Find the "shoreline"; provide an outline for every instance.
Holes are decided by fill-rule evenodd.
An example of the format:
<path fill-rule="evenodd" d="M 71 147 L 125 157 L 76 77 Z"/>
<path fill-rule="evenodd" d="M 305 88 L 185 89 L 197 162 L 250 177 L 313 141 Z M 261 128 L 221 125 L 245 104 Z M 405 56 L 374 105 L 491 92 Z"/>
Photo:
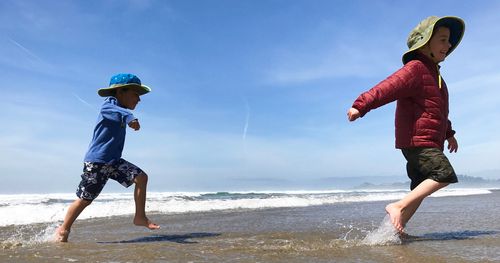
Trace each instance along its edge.
<path fill-rule="evenodd" d="M 417 238 L 400 244 L 384 245 L 367 245 L 362 242 L 367 235 L 379 229 L 384 219 L 386 201 L 351 203 L 341 203 L 304 207 L 256 209 L 252 210 L 196 212 L 173 214 L 148 214 L 151 219 L 162 226 L 161 230 L 153 231 L 132 225 L 132 216 L 119 216 L 79 220 L 75 223 L 68 243 L 64 244 L 40 240 L 41 231 L 48 229 L 49 224 L 19 227 L 1 227 L 2 241 L 8 236 L 17 233 L 19 240 L 8 245 L 3 241 L 0 256 L 0 262 L 52 262 L 56 261 L 79 262 L 285 262 L 392 262 L 398 258 L 406 262 L 420 262 L 412 259 L 424 260 L 428 262 L 492 262 L 500 260 L 498 249 L 500 245 L 500 227 L 497 222 L 500 212 L 496 208 L 500 198 L 500 191 L 495 191 L 486 199 L 481 195 L 427 198 L 408 225 L 407 232 Z"/>
<path fill-rule="evenodd" d="M 355 205 L 377 201 L 386 202 L 400 199 L 406 195 L 409 190 L 394 190 L 326 191 L 295 191 L 277 192 L 273 191 L 267 192 L 244 192 L 187 193 L 153 192 L 148 195 L 146 211 L 149 214 L 171 215 L 176 214 L 187 214 L 195 212 L 205 212 L 248 211 L 279 208 L 310 207 L 338 204 L 350 204 Z M 20 226 L 41 223 L 49 223 L 55 220 L 62 220 L 69 205 L 76 198 L 71 194 L 51 194 L 49 195 L 28 195 L 0 196 L 0 227 L 14 225 Z M 92 205 L 83 212 L 78 220 L 104 218 L 115 216 L 128 216 L 134 213 L 134 201 L 132 193 L 105 193 L 95 200 Z M 448 189 L 442 190 L 429 197 L 433 198 L 485 195 L 495 195 L 500 189 L 490 190 L 471 188 L 469 189 Z"/>

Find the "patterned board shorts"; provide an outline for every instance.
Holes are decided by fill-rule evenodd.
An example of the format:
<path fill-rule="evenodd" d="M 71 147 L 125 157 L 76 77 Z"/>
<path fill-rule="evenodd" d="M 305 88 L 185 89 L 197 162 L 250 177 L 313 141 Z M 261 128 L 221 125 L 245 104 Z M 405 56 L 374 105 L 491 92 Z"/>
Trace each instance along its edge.
<path fill-rule="evenodd" d="M 119 161 L 111 164 L 90 162 L 85 162 L 83 169 L 82 179 L 77 189 L 76 194 L 80 199 L 91 201 L 95 199 L 98 196 L 109 179 L 113 179 L 125 187 L 131 186 L 134 182 L 135 177 L 144 172 L 140 168 L 129 162 L 121 158 Z"/>
<path fill-rule="evenodd" d="M 409 148 L 401 150 L 407 161 L 407 170 L 408 176 L 411 180 L 411 191 L 426 179 L 431 179 L 437 182 L 444 183 L 456 183 L 458 180 L 454 170 L 448 159 L 440 149 L 434 148 Z"/>

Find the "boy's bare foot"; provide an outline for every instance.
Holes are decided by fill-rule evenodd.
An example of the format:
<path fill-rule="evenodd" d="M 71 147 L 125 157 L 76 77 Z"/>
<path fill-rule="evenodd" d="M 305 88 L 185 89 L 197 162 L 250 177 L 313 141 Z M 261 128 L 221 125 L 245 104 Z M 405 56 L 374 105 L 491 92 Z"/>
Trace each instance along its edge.
<path fill-rule="evenodd" d="M 404 233 L 404 225 L 402 221 L 402 212 L 400 208 L 394 203 L 387 205 L 385 209 L 387 210 L 386 211 L 389 215 L 391 222 L 395 228 L 399 233 Z"/>
<path fill-rule="evenodd" d="M 56 230 L 55 235 L 54 233 L 54 238 L 56 242 L 68 242 L 68 238 L 70 233 L 70 230 L 65 230 L 60 227 L 59 226 Z"/>
<path fill-rule="evenodd" d="M 138 226 L 143 226 L 151 230 L 161 229 L 160 228 L 160 226 L 152 222 L 146 217 L 144 218 L 134 218 L 133 223 Z"/>
<path fill-rule="evenodd" d="M 411 236 L 405 232 L 403 231 L 404 232 L 399 232 L 398 234 L 400 239 L 402 240 L 406 240 L 410 239 Z"/>

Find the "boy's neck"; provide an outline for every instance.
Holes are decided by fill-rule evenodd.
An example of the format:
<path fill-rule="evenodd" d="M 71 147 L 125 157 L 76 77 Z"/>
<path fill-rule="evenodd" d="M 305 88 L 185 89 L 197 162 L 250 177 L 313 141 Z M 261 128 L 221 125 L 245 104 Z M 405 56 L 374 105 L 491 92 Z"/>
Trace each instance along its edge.
<path fill-rule="evenodd" d="M 419 50 L 418 52 L 417 50 L 417 57 L 424 58 L 430 62 L 434 63 L 438 67 L 440 62 L 436 62 L 434 58 L 432 53 L 427 54 L 426 52 L 423 52 Z"/>
<path fill-rule="evenodd" d="M 437 65 L 439 65 L 440 62 L 436 62 L 435 57 L 431 51 L 425 52 L 427 51 L 422 50 L 418 50 L 417 53 L 419 54 L 423 57 L 424 57 L 430 61 Z"/>
<path fill-rule="evenodd" d="M 108 96 L 111 98 L 115 100 L 116 100 L 116 105 L 123 108 L 127 109 L 121 102 L 120 104 L 120 100 L 116 97 L 118 96 Z"/>

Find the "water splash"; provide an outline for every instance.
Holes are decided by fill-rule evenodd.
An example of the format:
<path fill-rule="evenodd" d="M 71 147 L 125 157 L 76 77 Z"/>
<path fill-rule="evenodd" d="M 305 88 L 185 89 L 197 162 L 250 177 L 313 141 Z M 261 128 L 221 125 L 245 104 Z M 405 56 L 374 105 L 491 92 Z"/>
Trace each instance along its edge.
<path fill-rule="evenodd" d="M 401 244 L 402 242 L 399 235 L 397 231 L 391 223 L 389 215 L 386 215 L 378 228 L 368 233 L 368 235 L 362 240 L 361 244 L 370 246 L 383 245 L 390 245 Z"/>
<path fill-rule="evenodd" d="M 42 230 L 36 234 L 30 239 L 28 243 L 33 244 L 45 243 L 50 242 L 54 242 L 55 240 L 54 234 L 56 230 L 59 226 L 59 223 L 50 223 L 52 224 L 46 226 L 45 229 Z"/>
<path fill-rule="evenodd" d="M 17 226 L 13 232 L 8 234 L 8 236 L 5 240 L 1 242 L 1 246 L 5 249 L 18 247 L 35 245 L 44 243 L 55 242 L 54 235 L 55 231 L 59 224 L 57 223 L 51 223 L 49 224 L 44 224 L 38 227 L 33 225 Z"/>

